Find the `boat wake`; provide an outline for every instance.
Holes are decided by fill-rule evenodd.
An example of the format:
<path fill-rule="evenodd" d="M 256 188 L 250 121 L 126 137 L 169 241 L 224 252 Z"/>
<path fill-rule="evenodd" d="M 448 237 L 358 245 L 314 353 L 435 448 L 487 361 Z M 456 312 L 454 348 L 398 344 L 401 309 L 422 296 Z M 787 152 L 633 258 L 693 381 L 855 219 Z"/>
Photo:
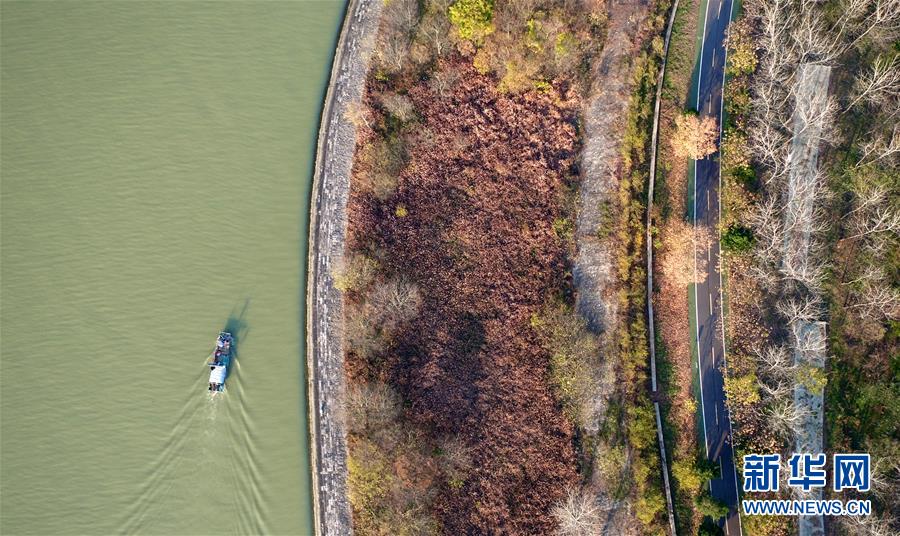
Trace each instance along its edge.
<path fill-rule="evenodd" d="M 224 530 L 242 533 L 267 534 L 264 518 L 265 501 L 263 496 L 258 459 L 248 401 L 241 382 L 239 361 L 235 360 L 229 372 L 227 390 L 219 392 L 206 390 L 205 386 L 208 369 L 204 367 L 193 381 L 162 449 L 150 465 L 137 498 L 127 512 L 118 532 L 128 534 L 185 532 L 187 527 L 170 526 L 173 520 L 185 517 L 171 515 L 171 511 L 192 508 L 196 510 L 197 525 L 186 532 L 211 532 Z"/>
<path fill-rule="evenodd" d="M 200 400 L 194 395 L 187 398 L 161 451 L 151 464 L 151 468 L 140 489 L 138 499 L 129 511 L 120 533 L 130 534 L 137 533 L 161 514 L 160 499 L 168 495 L 179 482 L 176 476 L 182 473 L 181 466 L 185 458 L 185 453 L 194 441 L 197 428 L 194 424 L 200 417 L 206 401 Z M 199 385 L 202 377 L 198 377 L 195 384 Z"/>

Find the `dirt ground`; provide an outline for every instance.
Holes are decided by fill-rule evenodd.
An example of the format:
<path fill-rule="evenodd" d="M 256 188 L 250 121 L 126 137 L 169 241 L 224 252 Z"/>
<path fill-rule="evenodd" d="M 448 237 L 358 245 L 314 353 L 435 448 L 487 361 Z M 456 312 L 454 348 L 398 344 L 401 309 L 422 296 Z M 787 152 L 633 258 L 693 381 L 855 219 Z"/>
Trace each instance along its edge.
<path fill-rule="evenodd" d="M 613 348 L 612 336 L 622 320 L 618 311 L 616 294 L 618 289 L 613 254 L 614 248 L 606 230 L 619 215 L 619 183 L 622 169 L 621 148 L 632 90 L 633 59 L 644 45 L 645 37 L 641 31 L 650 8 L 649 1 L 614 1 L 608 3 L 608 30 L 605 48 L 593 66 L 591 95 L 584 107 L 585 139 L 581 157 L 582 175 L 578 215 L 575 236 L 577 251 L 573 273 L 577 297 L 577 310 L 588 320 L 590 328 L 601 336 L 602 346 Z M 617 482 L 607 482 L 595 475 L 591 483 L 606 511 L 603 520 L 603 534 L 630 534 L 637 531 L 627 501 L 611 500 Z M 596 392 L 593 423 L 597 428 L 606 411 L 608 399 L 616 389 L 613 360 L 603 360 L 605 369 L 597 375 L 601 380 Z"/>

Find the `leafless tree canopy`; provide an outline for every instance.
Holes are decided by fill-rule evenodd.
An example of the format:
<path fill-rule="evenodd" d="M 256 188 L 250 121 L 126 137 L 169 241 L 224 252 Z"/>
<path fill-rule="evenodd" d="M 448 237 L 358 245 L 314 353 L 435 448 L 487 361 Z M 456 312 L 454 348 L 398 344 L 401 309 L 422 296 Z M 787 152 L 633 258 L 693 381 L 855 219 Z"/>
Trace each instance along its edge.
<path fill-rule="evenodd" d="M 442 470 L 452 479 L 454 478 L 461 479 L 472 469 L 472 458 L 468 448 L 463 442 L 456 438 L 447 438 L 440 443 L 441 456 L 440 461 Z"/>
<path fill-rule="evenodd" d="M 386 324 L 391 325 L 409 320 L 416 315 L 421 305 L 421 296 L 416 285 L 405 279 L 395 279 L 382 283 L 376 284 L 370 297 L 371 305 L 375 312 L 375 316 Z"/>
<path fill-rule="evenodd" d="M 412 35 L 419 19 L 419 3 L 415 0 L 393 0 L 386 3 L 382 13 L 382 20 L 377 39 L 377 45 L 375 49 L 375 58 L 379 67 L 388 73 L 392 73 L 400 71 L 410 53 Z"/>
<path fill-rule="evenodd" d="M 453 70 L 445 70 L 443 71 L 439 71 L 433 74 L 429 81 L 429 84 L 432 89 L 442 97 L 446 97 L 453 88 L 459 79 L 459 75 L 457 71 Z"/>
<path fill-rule="evenodd" d="M 391 92 L 382 95 L 381 100 L 384 109 L 390 114 L 402 122 L 408 122 L 415 119 L 415 107 L 409 97 Z"/>
<path fill-rule="evenodd" d="M 601 529 L 600 509 L 596 503 L 596 497 L 581 490 L 570 490 L 565 499 L 554 507 L 552 512 L 559 524 L 558 534 L 562 536 L 593 536 L 599 534 Z"/>
<path fill-rule="evenodd" d="M 399 416 L 401 409 L 399 397 L 384 383 L 364 383 L 362 384 L 351 384 L 346 394 L 345 404 L 346 422 L 349 432 L 361 434 L 368 430 L 383 428 Z"/>
<path fill-rule="evenodd" d="M 896 535 L 896 528 L 898 520 L 888 512 L 885 516 L 880 517 L 870 516 L 842 516 L 836 520 L 849 534 L 853 534 L 861 536 L 892 536 Z"/>
<path fill-rule="evenodd" d="M 864 340 L 836 366 L 857 367 L 853 360 L 865 359 L 862 348 L 883 350 L 885 327 L 900 317 L 900 290 L 896 285 L 895 259 L 900 233 L 900 198 L 896 190 L 896 171 L 900 155 L 900 59 L 893 44 L 900 35 L 900 0 L 842 0 L 839 5 L 812 0 L 755 0 L 744 5 L 755 35 L 756 69 L 744 82 L 751 102 L 741 125 L 762 188 L 754 198 L 749 223 L 754 232 L 753 263 L 750 269 L 782 331 L 750 355 L 762 401 L 748 410 L 781 441 L 810 441 L 812 435 L 801 431 L 822 417 L 813 395 L 827 379 L 820 365 L 829 348 L 820 321 L 838 319 L 831 327 L 852 339 Z M 849 534 L 896 534 L 900 475 L 894 466 L 878 476 L 888 494 L 879 496 L 879 513 L 885 505 L 885 515 L 837 520 Z M 811 79 L 831 66 L 833 83 Z M 828 145 L 838 146 L 840 151 L 827 152 Z M 822 156 L 809 149 L 822 146 Z M 835 152 L 845 160 L 836 164 Z"/>
<path fill-rule="evenodd" d="M 805 407 L 796 404 L 792 398 L 786 398 L 768 406 L 765 411 L 771 428 L 785 439 L 789 439 L 793 438 L 796 432 L 809 418 L 809 410 Z"/>
<path fill-rule="evenodd" d="M 900 98 L 900 57 L 889 58 L 881 57 L 874 62 L 870 68 L 857 77 L 855 85 L 856 96 L 849 106 L 850 107 L 862 102 L 879 107 L 897 107 L 897 98 Z"/>

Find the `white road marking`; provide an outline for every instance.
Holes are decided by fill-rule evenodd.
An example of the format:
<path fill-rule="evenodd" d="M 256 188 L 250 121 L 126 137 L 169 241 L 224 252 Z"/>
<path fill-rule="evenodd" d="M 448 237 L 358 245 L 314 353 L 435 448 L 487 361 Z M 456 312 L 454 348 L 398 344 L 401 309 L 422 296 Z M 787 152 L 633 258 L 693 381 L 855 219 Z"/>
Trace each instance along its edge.
<path fill-rule="evenodd" d="M 719 423 L 718 416 L 718 408 L 717 401 L 714 406 L 716 421 L 716 422 L 717 427 Z"/>
<path fill-rule="evenodd" d="M 718 6 L 717 15 L 717 19 L 720 18 L 721 13 L 721 9 L 724 2 L 724 0 L 721 0 Z"/>
<path fill-rule="evenodd" d="M 710 314 L 712 315 L 713 308 L 712 305 L 713 300 L 712 295 L 710 292 L 709 297 L 709 306 Z"/>
<path fill-rule="evenodd" d="M 700 348 L 699 323 L 699 314 L 697 304 L 697 284 L 694 285 L 695 311 L 695 332 L 697 344 L 698 366 L 698 371 L 701 397 L 701 412 L 704 437 L 704 445 L 706 454 L 708 458 L 708 440 L 705 419 L 705 403 L 703 397 L 703 388 L 701 359 Z M 701 42 L 700 61 L 698 70 L 696 102 L 698 107 L 701 106 L 700 95 L 703 77 L 703 66 L 702 61 L 707 30 L 708 14 L 708 8 L 704 12 L 704 18 Z M 697 222 L 697 202 L 696 198 L 697 190 L 697 166 L 695 165 L 694 169 L 693 200 L 693 217 L 695 229 Z M 696 273 L 696 246 L 694 249 L 694 279 L 697 280 Z M 736 476 L 735 483 L 737 483 Z"/>
<path fill-rule="evenodd" d="M 711 191 L 707 190 L 707 209 L 709 212 L 711 205 L 710 196 L 710 192 Z"/>
<path fill-rule="evenodd" d="M 705 420 L 705 403 L 703 393 L 703 379 L 699 327 L 699 314 L 697 284 L 694 284 L 695 318 L 695 328 L 698 362 L 698 371 L 701 405 L 701 422 L 703 429 L 704 444 L 706 456 L 709 457 L 708 442 L 708 438 Z M 695 245 L 693 249 L 694 267 L 694 280 L 697 281 L 697 262 L 696 239 L 697 213 L 697 203 L 696 199 L 697 189 L 697 167 L 695 164 L 694 169 L 693 216 L 695 231 L 694 237 Z"/>
<path fill-rule="evenodd" d="M 723 342 L 723 354 L 724 364 L 727 368 L 727 357 L 724 352 L 725 331 L 724 322 L 724 299 L 720 299 L 719 303 L 722 321 L 721 326 L 721 334 Z M 735 515 L 737 519 L 738 536 L 743 536 L 743 533 L 740 521 L 740 506 L 736 505 Z M 735 491 L 739 494 L 739 487 L 736 466 L 732 462 L 732 471 Z M 733 438 L 733 434 L 731 421 L 726 407 L 726 412 L 729 436 Z M 732 0 L 728 12 L 729 21 L 733 20 L 734 1 Z M 721 169 L 721 159 L 719 159 L 719 191 L 721 191 L 722 176 Z M 720 117 L 724 116 L 724 100 L 720 98 Z M 719 286 L 720 298 L 722 293 L 722 274 L 719 270 Z M 723 75 L 720 95 L 724 92 L 725 78 Z M 724 63 L 727 64 L 727 57 L 728 51 L 726 47 L 725 52 Z M 721 203 L 718 207 L 719 215 L 719 221 L 721 221 Z M 721 140 L 721 131 L 722 125 L 720 121 L 719 128 L 719 137 Z M 727 517 L 726 519 L 726 534 L 728 529 Z M 704 20 L 704 32 L 706 22 Z"/>

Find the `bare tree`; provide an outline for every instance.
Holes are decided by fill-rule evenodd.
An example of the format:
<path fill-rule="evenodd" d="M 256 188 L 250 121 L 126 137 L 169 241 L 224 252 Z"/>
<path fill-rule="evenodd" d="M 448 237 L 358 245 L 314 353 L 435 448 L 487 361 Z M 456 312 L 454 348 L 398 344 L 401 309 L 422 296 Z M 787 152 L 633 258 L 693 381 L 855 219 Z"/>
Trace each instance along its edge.
<path fill-rule="evenodd" d="M 595 498 L 584 490 L 570 489 L 565 498 L 552 509 L 552 514 L 559 524 L 558 533 L 563 536 L 593 536 L 600 533 L 601 526 L 600 511 Z"/>
<path fill-rule="evenodd" d="M 429 85 L 433 91 L 437 92 L 442 97 L 446 97 L 449 92 L 454 88 L 459 78 L 459 74 L 457 70 L 453 69 L 447 69 L 445 70 L 439 70 L 435 71 L 429 81 Z"/>
<path fill-rule="evenodd" d="M 893 456 L 883 456 L 877 457 L 873 456 L 871 474 L 871 486 L 872 492 L 879 496 L 883 501 L 898 500 L 900 497 L 900 460 Z"/>
<path fill-rule="evenodd" d="M 357 169 L 355 178 L 359 181 L 361 189 L 369 191 L 378 199 L 384 200 L 395 194 L 399 181 L 399 177 L 407 160 L 406 138 L 400 137 L 387 140 L 376 137 L 358 149 L 355 165 Z"/>
<path fill-rule="evenodd" d="M 762 0 L 749 7 L 753 15 L 759 20 L 763 47 L 772 61 L 763 72 L 772 76 L 783 67 L 807 62 L 831 63 L 847 50 L 861 43 L 864 38 L 871 38 L 884 43 L 896 38 L 900 21 L 900 0 L 846 0 L 837 11 L 838 17 L 826 16 L 821 4 L 813 0 L 790 2 L 786 0 Z"/>
<path fill-rule="evenodd" d="M 865 242 L 867 250 L 877 257 L 881 255 L 889 243 L 895 242 L 900 234 L 900 211 L 890 195 L 886 187 L 879 185 L 863 185 L 855 194 L 853 209 L 846 213 L 843 218 L 850 221 L 849 227 L 854 233 L 845 239 L 850 240 L 860 239 Z M 878 273 L 869 271 L 860 275 L 860 280 L 868 279 L 870 283 L 882 278 L 867 277 Z"/>
<path fill-rule="evenodd" d="M 857 232 L 849 237 L 849 240 L 882 234 L 882 233 L 895 235 L 900 233 L 900 213 L 887 206 L 879 205 L 873 207 L 867 211 L 866 217 L 857 219 L 855 226 Z"/>
<path fill-rule="evenodd" d="M 855 84 L 856 97 L 846 108 L 851 108 L 859 102 L 864 101 L 876 106 L 884 107 L 900 96 L 900 56 L 895 56 L 889 59 L 884 57 L 877 58 L 868 70 L 857 76 Z"/>
<path fill-rule="evenodd" d="M 758 359 L 760 364 L 759 373 L 760 382 L 773 397 L 773 401 L 776 399 L 780 400 L 793 392 L 793 381 L 797 367 L 787 348 L 778 344 L 778 346 L 767 346 L 760 350 L 756 350 Z"/>
<path fill-rule="evenodd" d="M 390 32 L 379 39 L 379 45 L 376 50 L 375 54 L 382 68 L 389 72 L 394 73 L 401 70 L 409 53 L 409 38 L 398 32 Z"/>
<path fill-rule="evenodd" d="M 856 46 L 866 37 L 871 36 L 877 42 L 889 42 L 896 39 L 900 30 L 900 0 L 854 0 L 865 4 L 857 10 L 845 12 L 845 15 L 837 20 L 835 27 L 844 29 L 845 33 L 856 34 L 848 46 Z"/>
<path fill-rule="evenodd" d="M 435 57 L 440 57 L 447 53 L 451 47 L 451 27 L 447 15 L 447 10 L 452 2 L 452 0 L 433 0 L 428 2 L 426 9 L 421 22 L 418 26 L 418 36 L 419 40 L 426 44 Z"/>
<path fill-rule="evenodd" d="M 866 283 L 855 302 L 847 307 L 851 309 L 860 309 L 860 315 L 867 318 L 874 319 L 878 319 L 883 318 L 889 320 L 896 320 L 900 314 L 900 291 L 885 282 L 881 284 Z"/>
<path fill-rule="evenodd" d="M 795 376 L 797 367 L 787 348 L 780 346 L 767 345 L 761 348 L 755 348 L 754 353 L 760 366 L 758 377 L 759 386 L 769 402 L 773 402 L 783 400 L 793 395 Z"/>
<path fill-rule="evenodd" d="M 842 516 L 837 520 L 849 533 L 861 536 L 895 536 L 897 533 L 898 520 L 887 511 L 884 516 L 880 517 L 872 516 Z"/>
<path fill-rule="evenodd" d="M 415 0 L 390 0 L 385 7 L 382 16 L 382 20 L 387 24 L 404 33 L 409 34 L 415 29 L 419 20 L 419 3 Z"/>
<path fill-rule="evenodd" d="M 368 116 L 368 108 L 359 102 L 352 102 L 348 104 L 345 113 L 345 118 L 357 128 L 366 127 L 370 127 Z"/>
<path fill-rule="evenodd" d="M 900 127 L 895 125 L 887 139 L 876 133 L 869 134 L 870 139 L 861 146 L 862 155 L 856 166 L 857 167 L 876 163 L 884 159 L 888 165 L 895 164 L 896 157 L 900 155 Z M 897 116 L 900 112 L 900 105 L 891 116 L 892 117 Z"/>
<path fill-rule="evenodd" d="M 768 170 L 768 175 L 763 178 L 767 184 L 787 175 L 789 169 L 787 159 L 789 144 L 789 137 L 783 128 L 774 124 L 768 119 L 764 117 L 758 117 L 753 120 L 749 138 L 750 147 L 758 162 Z"/>
<path fill-rule="evenodd" d="M 380 321 L 389 326 L 409 320 L 417 314 L 422 302 L 421 296 L 417 286 L 413 283 L 405 279 L 397 278 L 375 285 L 370 298 L 371 306 Z"/>
<path fill-rule="evenodd" d="M 885 274 L 882 269 L 872 264 L 868 264 L 863 268 L 861 272 L 857 273 L 854 279 L 844 282 L 843 285 L 851 287 L 859 287 L 868 284 L 876 284 L 885 281 Z"/>
<path fill-rule="evenodd" d="M 833 129 L 829 128 L 838 109 L 837 101 L 831 97 L 815 97 L 811 98 L 807 95 L 802 93 L 798 86 L 794 86 L 791 91 L 794 96 L 795 107 L 792 119 L 793 132 L 794 136 L 802 134 L 808 136 L 811 131 L 817 133 L 814 142 L 832 142 L 834 134 Z"/>
<path fill-rule="evenodd" d="M 809 418 L 809 410 L 799 406 L 791 399 L 779 401 L 769 406 L 764 413 L 772 430 L 784 438 L 791 438 L 796 430 L 800 428 L 805 421 Z"/>
<path fill-rule="evenodd" d="M 780 271 L 786 283 L 793 285 L 799 284 L 811 291 L 818 291 L 824 282 L 826 267 L 820 254 L 822 246 L 819 236 L 828 228 L 824 202 L 829 198 L 829 192 L 826 187 L 823 173 L 819 171 L 811 178 L 805 175 L 805 170 L 801 169 L 791 174 L 787 182 L 783 211 L 785 222 L 783 241 L 784 249 Z"/>
<path fill-rule="evenodd" d="M 761 201 L 751 215 L 750 221 L 757 239 L 755 253 L 760 264 L 766 267 L 774 267 L 782 255 L 784 226 L 778 201 L 775 196 L 771 196 Z"/>
<path fill-rule="evenodd" d="M 400 414 L 401 408 L 399 396 L 389 387 L 385 384 L 377 382 L 351 383 L 346 393 L 344 406 L 346 414 L 348 431 L 352 433 L 363 433 L 370 430 L 383 428 L 395 420 Z"/>
<path fill-rule="evenodd" d="M 363 306 L 345 307 L 345 319 L 344 340 L 349 350 L 361 357 L 366 358 L 382 350 L 384 346 L 384 340 L 378 327 Z"/>
<path fill-rule="evenodd" d="M 821 317 L 823 310 L 823 304 L 821 299 L 816 295 L 805 293 L 798 296 L 790 296 L 776 304 L 776 308 L 791 325 L 800 322 L 811 322 Z"/>
<path fill-rule="evenodd" d="M 792 344 L 794 348 L 800 355 L 807 356 L 813 356 L 822 355 L 827 349 L 827 340 L 822 331 L 818 329 L 812 329 L 809 322 L 798 321 L 791 324 L 792 340 Z"/>
<path fill-rule="evenodd" d="M 882 204 L 888 198 L 888 190 L 884 187 L 880 185 L 864 185 L 863 187 L 854 191 L 854 207 L 842 217 L 845 219 L 854 215 L 860 212 L 865 211 L 872 207 L 876 207 Z"/>
<path fill-rule="evenodd" d="M 398 72 L 403 68 L 410 50 L 411 35 L 419 20 L 418 2 L 414 0 L 393 0 L 386 4 L 382 12 L 382 17 L 375 50 L 375 55 L 382 69 L 392 73 Z"/>
<path fill-rule="evenodd" d="M 412 101 L 408 96 L 398 94 L 393 92 L 389 92 L 382 95 L 380 100 L 384 109 L 398 120 L 403 123 L 411 121 L 416 118 L 415 107 Z"/>
<path fill-rule="evenodd" d="M 753 352 L 759 364 L 759 372 L 757 376 L 760 389 L 765 396 L 763 400 L 768 404 L 783 403 L 793 397 L 797 371 L 797 366 L 788 348 L 780 345 L 767 345 L 754 348 Z"/>
<path fill-rule="evenodd" d="M 773 379 L 768 379 L 758 378 L 758 385 L 765 399 L 770 402 L 776 400 L 782 400 L 792 395 L 794 387 L 793 382 L 781 378 Z"/>
<path fill-rule="evenodd" d="M 451 479 L 464 479 L 472 467 L 472 459 L 469 450 L 463 442 L 457 438 L 446 438 L 440 444 L 440 451 L 441 453 L 439 462 L 444 473 Z"/>
<path fill-rule="evenodd" d="M 813 292 L 817 292 L 821 291 L 827 275 L 827 266 L 822 262 L 805 260 L 799 255 L 793 255 L 787 257 L 783 263 L 780 271 L 783 277 L 782 282 L 793 289 L 804 288 L 808 291 Z"/>
<path fill-rule="evenodd" d="M 342 291 L 357 290 L 364 290 L 372 281 L 375 275 L 377 268 L 377 263 L 373 260 L 361 253 L 355 252 L 344 256 L 340 261 L 336 267 L 333 274 L 335 288 Z"/>

